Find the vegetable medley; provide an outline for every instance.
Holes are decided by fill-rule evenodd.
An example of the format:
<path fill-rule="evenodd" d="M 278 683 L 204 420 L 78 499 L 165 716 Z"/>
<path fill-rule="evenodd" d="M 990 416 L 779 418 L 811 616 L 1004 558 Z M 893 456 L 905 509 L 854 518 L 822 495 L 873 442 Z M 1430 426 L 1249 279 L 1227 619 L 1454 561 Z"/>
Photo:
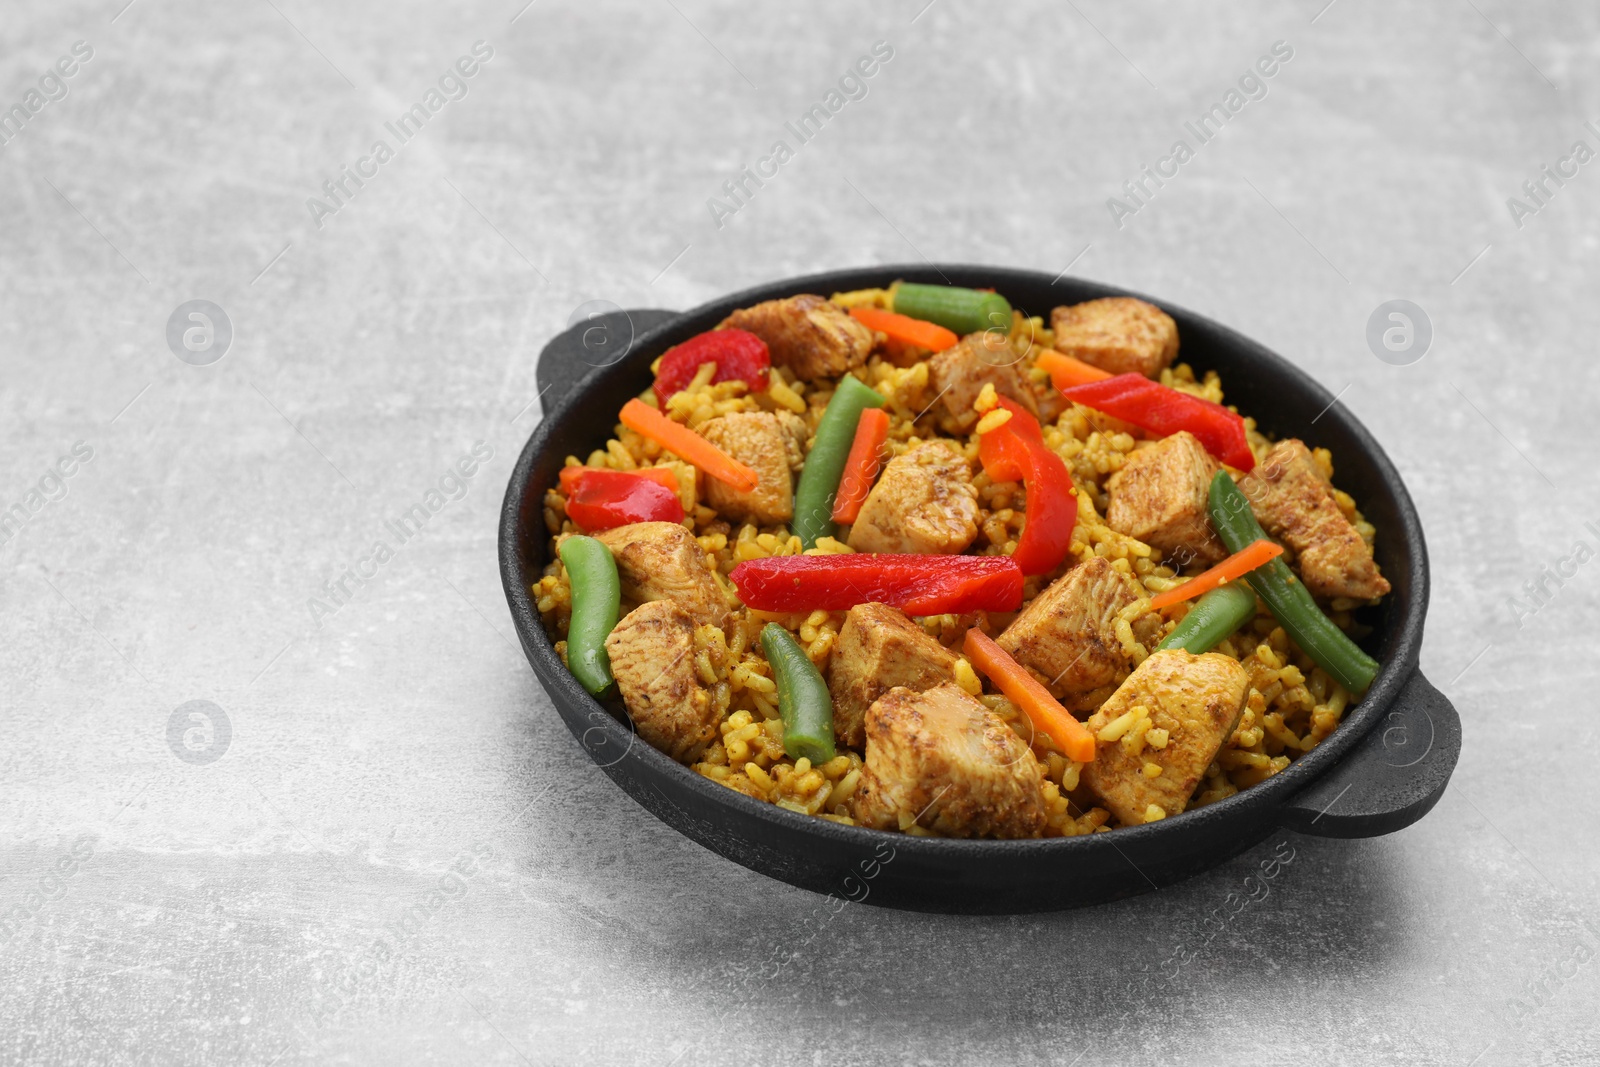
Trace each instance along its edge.
<path fill-rule="evenodd" d="M 1292 438 L 1272 443 L 1178 359 L 1178 327 L 1160 308 L 1126 297 L 1055 308 L 1048 327 L 992 291 L 896 282 L 890 289 L 789 297 L 745 308 L 659 357 L 653 388 L 623 405 L 607 448 L 569 461 L 544 501 L 556 557 L 532 591 L 568 668 L 592 695 L 621 704 L 642 739 L 729 788 L 823 818 L 906 833 L 1009 838 L 1082 833 L 1159 820 L 1265 780 L 1323 739 L 1372 682 L 1379 665 L 1358 646 L 1354 610 L 1389 593 L 1372 555 L 1372 529 L 1332 480 L 1331 456 Z"/>

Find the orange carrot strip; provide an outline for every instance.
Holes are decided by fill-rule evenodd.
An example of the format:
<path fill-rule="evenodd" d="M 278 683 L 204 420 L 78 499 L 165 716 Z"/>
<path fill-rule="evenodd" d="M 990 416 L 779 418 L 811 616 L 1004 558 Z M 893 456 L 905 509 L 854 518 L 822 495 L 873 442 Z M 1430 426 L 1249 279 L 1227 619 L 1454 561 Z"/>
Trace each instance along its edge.
<path fill-rule="evenodd" d="M 881 309 L 869 307 L 850 308 L 850 314 L 869 328 L 883 333 L 891 339 L 939 353 L 953 346 L 960 340 L 954 332 L 937 324 Z"/>
<path fill-rule="evenodd" d="M 670 469 L 663 467 L 648 467 L 627 471 L 614 472 L 648 478 L 661 484 L 676 494 L 681 490 L 676 476 Z M 576 484 L 586 471 L 604 469 L 609 471 L 611 468 L 595 468 L 583 466 L 567 466 L 562 468 L 559 475 L 559 484 L 562 492 L 570 497 Z"/>
<path fill-rule="evenodd" d="M 991 639 L 974 627 L 966 632 L 963 650 L 969 661 L 991 679 L 1011 701 L 1027 715 L 1036 730 L 1054 740 L 1068 759 L 1081 763 L 1093 762 L 1096 752 L 1096 740 L 1089 730 L 1054 699 L 1046 688 Z"/>
<path fill-rule="evenodd" d="M 1258 540 L 1187 582 L 1159 594 L 1151 599 L 1151 609 L 1159 610 L 1206 593 L 1261 567 L 1283 553 L 1283 547 L 1267 539 Z"/>
<path fill-rule="evenodd" d="M 1059 390 L 1112 377 L 1110 373 L 1078 359 L 1053 350 L 1044 350 L 1036 358 L 1037 365 L 1049 372 L 1054 386 Z"/>
<path fill-rule="evenodd" d="M 662 447 L 739 492 L 751 492 L 758 486 L 759 478 L 753 469 L 731 457 L 703 437 L 635 398 L 628 401 L 620 410 L 620 422 L 629 428 L 654 441 Z"/>
<path fill-rule="evenodd" d="M 837 524 L 850 524 L 855 522 L 881 465 L 883 449 L 890 423 L 888 413 L 881 408 L 864 408 L 861 413 L 837 492 L 831 518 Z"/>

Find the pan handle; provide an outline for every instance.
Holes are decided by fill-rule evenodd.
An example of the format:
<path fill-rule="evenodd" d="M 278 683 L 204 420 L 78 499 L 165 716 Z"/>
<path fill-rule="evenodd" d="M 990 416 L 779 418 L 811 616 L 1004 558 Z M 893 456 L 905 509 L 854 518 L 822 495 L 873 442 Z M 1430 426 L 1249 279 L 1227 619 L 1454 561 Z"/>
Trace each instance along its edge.
<path fill-rule="evenodd" d="M 1283 827 L 1309 835 L 1337 838 L 1360 838 L 1380 836 L 1404 828 L 1422 818 L 1442 796 L 1458 758 L 1462 739 L 1461 722 L 1454 706 L 1416 669 L 1385 714 L 1352 751 L 1322 777 L 1292 798 L 1278 814 Z"/>
<path fill-rule="evenodd" d="M 636 338 L 680 313 L 661 309 L 620 309 L 594 315 L 576 323 L 549 341 L 541 351 L 536 368 L 536 375 L 543 412 L 551 411 L 594 370 L 620 362 L 630 351 Z"/>

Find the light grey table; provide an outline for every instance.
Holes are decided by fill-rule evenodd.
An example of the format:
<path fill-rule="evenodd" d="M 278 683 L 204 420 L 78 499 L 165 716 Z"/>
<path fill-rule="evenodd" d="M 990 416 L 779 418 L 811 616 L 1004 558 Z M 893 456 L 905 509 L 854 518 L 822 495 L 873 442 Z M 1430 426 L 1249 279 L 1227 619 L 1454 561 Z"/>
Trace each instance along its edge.
<path fill-rule="evenodd" d="M 48 1063 L 1317 1063 L 1554 1064 L 1600 1059 L 1595 926 L 1595 583 L 1600 524 L 1595 488 L 1596 174 L 1596 68 L 1600 15 L 1592 5 L 1300 0 L 1239 6 L 983 5 L 944 0 L 783 10 L 685 0 L 629 7 L 522 0 L 316 4 L 304 0 L 29 0 L 8 5 L 0 30 L 7 142 L 0 149 L 0 507 L 20 506 L 0 548 L 4 800 L 0 822 L 0 1060 Z M 1459 706 L 1468 738 L 1452 788 L 1429 818 L 1389 838 L 1345 843 L 1284 836 L 1170 891 L 1090 911 L 1014 918 L 943 918 L 852 906 L 819 927 L 814 898 L 720 860 L 644 815 L 601 775 L 561 726 L 515 645 L 495 566 L 495 517 L 513 456 L 538 420 L 535 353 L 586 304 L 683 308 L 740 286 L 814 269 L 927 258 L 1063 270 L 1156 294 L 1230 324 L 1301 363 L 1365 421 L 1400 464 L 1426 521 L 1436 578 L 1423 668 Z M 1196 925 L 1275 850 L 1294 849 L 1270 891 L 1210 938 Z M 1368 318 L 1391 299 L 1413 300 L 1432 328 L 1395 352 L 1368 346 Z M 433 492 L 438 510 L 403 544 L 389 524 Z M 754 964 L 807 937 L 807 951 L 775 977 Z M 1204 142 L 1188 128 L 1220 101 L 1229 121 Z M 1277 42 L 1293 55 L 1257 81 L 1246 77 Z M 183 304 L 210 301 L 209 327 Z"/>

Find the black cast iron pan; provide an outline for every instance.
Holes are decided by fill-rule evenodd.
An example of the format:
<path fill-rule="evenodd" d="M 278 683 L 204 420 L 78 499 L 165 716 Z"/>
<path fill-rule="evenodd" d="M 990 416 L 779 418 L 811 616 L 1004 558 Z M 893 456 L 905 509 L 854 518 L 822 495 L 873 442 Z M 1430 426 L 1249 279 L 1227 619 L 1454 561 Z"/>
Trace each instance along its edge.
<path fill-rule="evenodd" d="M 1182 361 L 1221 373 L 1228 399 L 1273 436 L 1294 436 L 1334 451 L 1339 482 L 1378 529 L 1377 558 L 1394 591 L 1366 620 L 1374 629 L 1364 644 L 1383 666 L 1369 693 L 1327 740 L 1276 776 L 1227 800 L 1152 824 L 1070 839 L 1002 841 L 917 838 L 831 823 L 753 800 L 699 776 L 636 738 L 624 715 L 593 700 L 560 662 L 528 593 L 548 559 L 542 500 L 568 453 L 583 456 L 605 442 L 622 404 L 651 385 L 650 363 L 666 348 L 714 326 L 732 310 L 777 297 L 885 286 L 896 279 L 997 289 L 1024 313 L 1047 316 L 1054 306 L 1127 293 L 1104 285 L 1028 271 L 964 265 L 901 265 L 837 271 L 766 284 L 683 313 L 653 310 L 616 311 L 581 323 L 550 342 L 536 368 L 546 414 L 521 453 L 504 500 L 499 539 L 502 578 L 516 629 L 534 671 L 574 736 L 621 789 L 661 821 L 724 857 L 791 884 L 844 899 L 918 910 L 967 913 L 1012 913 L 1084 906 L 1157 889 L 1225 861 L 1279 828 L 1320 836 L 1349 838 L 1385 835 L 1416 822 L 1436 804 L 1456 763 L 1462 736 L 1456 710 L 1416 669 L 1428 599 L 1428 561 L 1418 516 L 1398 473 L 1371 435 L 1329 392 L 1285 359 L 1224 326 L 1155 299 L 1179 324 Z M 617 818 L 639 818 L 638 811 L 618 803 Z"/>

